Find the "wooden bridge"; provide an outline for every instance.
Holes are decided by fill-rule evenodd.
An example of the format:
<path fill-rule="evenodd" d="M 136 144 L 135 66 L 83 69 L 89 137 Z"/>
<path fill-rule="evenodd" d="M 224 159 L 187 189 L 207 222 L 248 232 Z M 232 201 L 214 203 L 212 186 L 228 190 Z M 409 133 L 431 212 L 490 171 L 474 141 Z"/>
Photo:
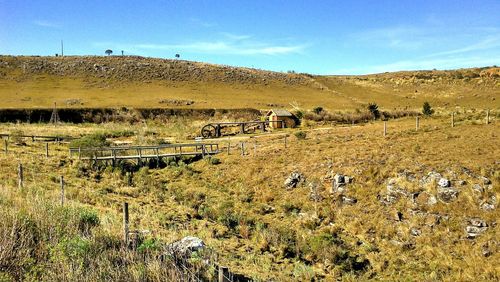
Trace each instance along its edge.
<path fill-rule="evenodd" d="M 133 146 L 94 148 L 69 148 L 70 158 L 76 157 L 81 160 L 91 160 L 97 162 L 101 161 L 106 162 L 110 161 L 114 165 L 116 165 L 118 161 L 127 160 L 137 160 L 139 164 L 144 160 L 155 160 L 159 162 L 162 158 L 189 156 L 199 156 L 203 157 L 213 155 L 219 153 L 219 144 L 215 143 L 195 143 L 193 144 L 172 144 L 152 146 Z"/>

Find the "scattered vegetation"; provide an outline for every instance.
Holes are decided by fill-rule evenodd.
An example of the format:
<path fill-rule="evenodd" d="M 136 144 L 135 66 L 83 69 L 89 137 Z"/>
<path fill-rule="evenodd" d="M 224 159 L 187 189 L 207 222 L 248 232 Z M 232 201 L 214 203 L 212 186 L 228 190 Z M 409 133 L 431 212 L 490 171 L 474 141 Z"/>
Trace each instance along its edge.
<path fill-rule="evenodd" d="M 431 104 L 430 106 L 429 102 L 424 102 L 422 110 L 422 112 L 425 116 L 429 116 L 433 114 L 434 113 L 434 109 L 432 109 Z"/>

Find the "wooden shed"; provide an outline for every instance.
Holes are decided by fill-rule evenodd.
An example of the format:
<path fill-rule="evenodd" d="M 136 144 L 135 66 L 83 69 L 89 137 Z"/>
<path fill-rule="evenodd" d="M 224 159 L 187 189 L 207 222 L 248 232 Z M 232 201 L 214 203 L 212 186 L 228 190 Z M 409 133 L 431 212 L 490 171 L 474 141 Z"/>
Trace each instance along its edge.
<path fill-rule="evenodd" d="M 266 115 L 269 121 L 270 128 L 292 128 L 296 126 L 297 122 L 297 118 L 290 112 L 286 110 L 280 109 L 272 109 Z M 282 121 L 283 122 L 278 122 L 278 121 Z"/>

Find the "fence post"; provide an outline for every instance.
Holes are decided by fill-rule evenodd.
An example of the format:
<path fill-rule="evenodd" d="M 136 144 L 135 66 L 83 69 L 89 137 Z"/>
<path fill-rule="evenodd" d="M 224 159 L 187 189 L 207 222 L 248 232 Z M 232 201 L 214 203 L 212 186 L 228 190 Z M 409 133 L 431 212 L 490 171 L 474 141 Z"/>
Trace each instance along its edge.
<path fill-rule="evenodd" d="M 245 150 L 244 146 L 244 142 L 241 142 L 241 154 L 243 157 L 245 152 L 243 151 Z"/>
<path fill-rule="evenodd" d="M 65 197 L 64 186 L 64 178 L 61 174 L 60 178 L 60 182 L 61 196 L 60 194 L 61 198 L 61 206 L 65 205 L 64 204 Z"/>
<path fill-rule="evenodd" d="M 486 124 L 489 124 L 490 118 L 490 111 L 488 108 L 486 115 Z"/>
<path fill-rule="evenodd" d="M 452 112 L 451 119 L 451 127 L 454 127 L 454 112 Z"/>
<path fill-rule="evenodd" d="M 419 117 L 417 114 L 416 119 L 416 131 L 418 131 L 419 127 Z"/>
<path fill-rule="evenodd" d="M 384 121 L 383 136 L 385 137 L 387 134 L 387 121 Z"/>
<path fill-rule="evenodd" d="M 123 204 L 123 223 L 124 239 L 126 249 L 128 247 L 129 225 L 129 212 L 128 203 L 126 202 L 124 203 Z"/>
<path fill-rule="evenodd" d="M 20 189 L 23 188 L 23 180 L 24 182 L 23 173 L 23 168 L 22 164 L 19 164 L 18 167 L 18 186 Z"/>
<path fill-rule="evenodd" d="M 254 144 L 254 155 L 258 154 L 256 153 L 257 149 L 257 141 L 255 141 Z"/>
<path fill-rule="evenodd" d="M 6 139 L 4 140 L 5 154 L 9 153 L 8 152 L 8 139 Z"/>
<path fill-rule="evenodd" d="M 45 148 L 46 157 L 49 158 L 49 144 L 47 141 Z"/>

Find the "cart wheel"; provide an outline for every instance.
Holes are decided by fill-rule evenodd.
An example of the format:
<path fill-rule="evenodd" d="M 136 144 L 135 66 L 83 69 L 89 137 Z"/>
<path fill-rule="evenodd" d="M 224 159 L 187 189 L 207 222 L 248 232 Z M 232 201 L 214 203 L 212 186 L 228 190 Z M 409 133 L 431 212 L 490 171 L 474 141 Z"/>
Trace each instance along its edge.
<path fill-rule="evenodd" d="M 209 138 L 216 137 L 216 129 L 213 125 L 209 124 L 204 126 L 201 131 L 201 134 L 203 138 Z"/>

